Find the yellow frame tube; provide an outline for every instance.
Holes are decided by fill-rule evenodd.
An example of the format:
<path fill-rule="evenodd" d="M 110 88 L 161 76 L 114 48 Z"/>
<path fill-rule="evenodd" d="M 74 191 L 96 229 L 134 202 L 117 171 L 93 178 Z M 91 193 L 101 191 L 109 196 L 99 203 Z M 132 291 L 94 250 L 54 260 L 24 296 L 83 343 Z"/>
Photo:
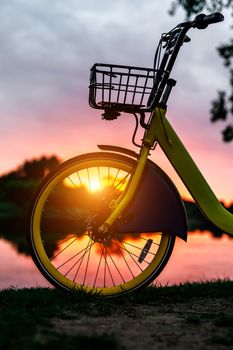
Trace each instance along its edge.
<path fill-rule="evenodd" d="M 150 129 L 154 137 L 154 140 L 157 140 L 160 146 L 173 166 L 195 201 L 206 216 L 211 222 L 228 234 L 233 235 L 233 215 L 224 208 L 218 200 L 198 168 L 194 162 L 165 116 L 166 112 L 162 109 L 156 108 L 154 112 L 154 116 L 152 120 Z"/>
<path fill-rule="evenodd" d="M 103 225 L 100 226 L 99 230 L 103 233 L 111 227 L 111 226 L 120 215 L 132 199 L 133 196 L 136 191 L 142 174 L 145 167 L 150 148 L 157 141 L 195 201 L 206 216 L 211 222 L 228 234 L 233 235 L 233 215 L 224 208 L 218 200 L 205 179 L 170 124 L 166 118 L 166 111 L 160 108 L 156 108 L 153 115 L 150 125 L 150 129 L 146 131 L 143 140 L 143 144 L 137 166 L 129 185 L 116 203 L 114 209 Z"/>
<path fill-rule="evenodd" d="M 108 231 L 108 229 L 115 221 L 120 215 L 129 203 L 137 189 L 140 180 L 144 169 L 146 164 L 150 149 L 150 147 L 148 146 L 143 146 L 141 150 L 140 157 L 137 166 L 128 186 L 127 187 L 121 196 L 119 201 L 116 201 L 114 210 L 112 212 L 103 225 L 102 224 L 99 229 L 103 234 L 105 231 L 105 227 Z"/>

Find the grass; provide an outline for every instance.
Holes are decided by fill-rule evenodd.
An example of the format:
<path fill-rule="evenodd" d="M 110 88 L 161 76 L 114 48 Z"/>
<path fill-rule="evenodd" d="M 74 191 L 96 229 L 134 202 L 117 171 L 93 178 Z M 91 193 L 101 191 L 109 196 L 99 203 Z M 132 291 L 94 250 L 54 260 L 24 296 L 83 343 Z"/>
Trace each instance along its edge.
<path fill-rule="evenodd" d="M 163 302 L 170 303 L 185 302 L 194 298 L 233 298 L 233 281 L 225 280 L 217 280 L 213 281 L 200 283 L 186 283 L 173 286 L 151 286 L 138 291 L 113 298 L 101 298 L 97 295 L 88 293 L 83 290 L 77 291 L 75 294 L 51 288 L 26 288 L 20 289 L 12 288 L 0 291 L 0 311 L 10 310 L 20 312 L 35 312 L 43 315 L 47 317 L 56 316 L 68 318 L 71 312 L 86 313 L 93 316 L 105 316 L 110 315 L 120 309 L 130 308 L 140 304 L 146 304 L 153 305 L 153 303 Z"/>
<path fill-rule="evenodd" d="M 93 349 L 100 350 L 116 350 L 121 348 L 115 335 L 109 334 L 90 334 L 88 335 L 76 333 L 69 335 L 57 332 L 51 320 L 58 319 L 76 319 L 80 313 L 89 313 L 93 307 L 93 297 L 82 292 L 76 296 L 53 289 L 36 288 L 32 289 L 10 289 L 0 292 L 0 349 L 11 349 L 16 350 L 23 349 L 27 350 L 32 349 L 72 349 L 76 348 L 89 350 Z M 95 307 L 95 312 L 99 309 Z M 98 314 L 101 314 L 101 309 Z"/>
<path fill-rule="evenodd" d="M 181 303 L 196 300 L 226 298 L 233 302 L 233 281 L 221 280 L 204 283 L 187 283 L 175 286 L 165 286 L 148 287 L 143 290 L 116 298 L 99 298 L 95 295 L 91 295 L 82 290 L 75 295 L 55 289 L 41 288 L 19 289 L 9 289 L 0 291 L 0 350 L 11 349 L 15 350 L 24 349 L 43 349 L 48 348 L 53 349 L 57 348 L 68 349 L 110 349 L 115 350 L 124 348 L 115 334 L 108 333 L 98 334 L 93 333 L 87 334 L 74 332 L 69 334 L 62 330 L 57 330 L 53 320 L 78 320 L 82 314 L 93 318 L 98 317 L 115 316 L 120 314 L 137 319 L 137 306 L 144 305 L 151 306 L 161 304 L 167 305 Z M 213 334 L 210 338 L 211 343 L 227 345 L 231 343 L 233 335 L 233 316 L 223 314 L 216 316 L 216 314 L 187 314 L 182 316 L 184 325 L 192 327 L 202 326 L 204 322 L 211 322 L 212 327 L 224 330 L 224 336 Z"/>
<path fill-rule="evenodd" d="M 0 310 L 7 308 L 22 310 L 41 310 L 41 309 L 54 311 L 68 310 L 71 308 L 77 311 L 89 311 L 94 302 L 97 305 L 110 305 L 118 307 L 122 304 L 123 308 L 125 304 L 130 305 L 158 302 L 160 299 L 167 302 L 181 302 L 186 301 L 195 297 L 208 298 L 233 298 L 233 281 L 227 280 L 215 280 L 213 281 L 198 283 L 187 283 L 171 286 L 162 286 L 160 285 L 150 286 L 139 291 L 134 292 L 117 297 L 111 298 L 102 298 L 97 295 L 85 292 L 85 290 L 78 290 L 75 294 L 52 288 L 24 288 L 20 289 L 14 288 L 7 289 L 0 291 Z"/>

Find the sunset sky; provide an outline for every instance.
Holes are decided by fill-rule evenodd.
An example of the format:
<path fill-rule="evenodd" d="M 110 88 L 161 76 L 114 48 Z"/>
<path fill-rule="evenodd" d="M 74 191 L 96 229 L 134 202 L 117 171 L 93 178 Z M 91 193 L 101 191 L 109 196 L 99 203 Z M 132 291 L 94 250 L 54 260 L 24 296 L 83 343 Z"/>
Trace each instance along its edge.
<path fill-rule="evenodd" d="M 2 0 L 0 16 L 0 140 L 0 174 L 6 173 L 14 169 L 27 159 L 37 158 L 43 155 L 55 154 L 64 160 L 79 154 L 97 150 L 96 144 L 113 144 L 135 149 L 131 144 L 131 136 L 135 123 L 131 116 L 123 115 L 116 121 L 110 122 L 102 121 L 100 116 L 101 112 L 91 109 L 88 104 L 89 70 L 93 63 L 100 62 L 152 67 L 156 45 L 162 32 L 166 32 L 185 19 L 181 8 L 173 18 L 167 14 L 171 1 L 139 0 L 98 1 L 94 0 L 51 0 Z M 213 25 L 204 31 L 196 30 L 189 32 L 192 42 L 183 46 L 175 67 L 172 77 L 178 81 L 170 99 L 168 117 L 218 197 L 229 203 L 233 201 L 233 143 L 226 144 L 222 142 L 220 132 L 224 127 L 223 123 L 211 124 L 209 120 L 210 101 L 215 98 L 217 89 L 225 89 L 228 85 L 228 75 L 215 48 L 230 37 L 230 27 L 232 19 L 229 14 L 225 13 L 224 23 Z M 152 154 L 152 159 L 168 172 L 180 190 L 182 196 L 188 197 L 188 193 L 177 178 L 162 153 L 158 150 Z"/>

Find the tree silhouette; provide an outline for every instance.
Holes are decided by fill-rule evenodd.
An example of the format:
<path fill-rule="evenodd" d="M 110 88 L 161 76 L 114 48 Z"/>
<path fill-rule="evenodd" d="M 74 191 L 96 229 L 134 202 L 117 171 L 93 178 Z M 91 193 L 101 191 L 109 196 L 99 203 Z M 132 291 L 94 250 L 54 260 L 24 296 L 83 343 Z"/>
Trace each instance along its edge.
<path fill-rule="evenodd" d="M 212 102 L 212 106 L 210 110 L 211 118 L 209 119 L 213 122 L 220 120 L 224 121 L 229 120 L 228 117 L 233 115 L 233 40 L 231 37 L 229 41 L 219 46 L 217 50 L 220 56 L 223 60 L 224 65 L 228 71 L 229 75 L 229 94 L 225 91 L 218 91 L 217 96 Z M 173 0 L 170 7 L 169 12 L 170 15 L 175 15 L 177 8 L 181 6 L 185 11 L 188 20 L 192 15 L 198 14 L 203 11 L 207 11 L 207 14 L 214 12 L 220 12 L 226 9 L 231 11 L 231 16 L 233 16 L 233 0 Z M 233 140 L 233 122 L 227 124 L 222 132 L 223 142 L 229 142 Z"/>
<path fill-rule="evenodd" d="M 13 243 L 19 252 L 28 254 L 28 252 L 25 240 L 25 233 L 27 229 L 26 222 L 26 217 L 28 212 L 28 208 L 35 190 L 45 175 L 56 166 L 60 163 L 60 160 L 55 156 L 46 157 L 44 156 L 38 159 L 28 160 L 15 170 L 10 172 L 7 174 L 0 177 L 0 226 L 1 236 Z"/>
<path fill-rule="evenodd" d="M 59 159 L 55 156 L 47 157 L 44 156 L 39 159 L 34 159 L 30 161 L 25 161 L 18 169 L 0 177 L 0 185 L 1 189 L 0 196 L 0 201 L 9 201 L 14 203 L 18 205 L 22 208 L 27 205 L 35 189 L 47 173 L 60 163 Z"/>
<path fill-rule="evenodd" d="M 44 157 L 44 156 L 38 160 L 27 161 L 25 162 L 20 170 L 21 173 L 24 178 L 27 179 L 39 180 L 43 179 L 46 174 L 59 164 L 59 162 L 58 158 L 54 156 L 50 157 Z"/>
<path fill-rule="evenodd" d="M 20 166 L 16 170 L 12 171 L 7 174 L 0 177 L 0 183 L 2 184 L 8 181 L 13 180 L 21 180 L 25 181 L 30 180 L 34 180 L 38 181 L 42 180 L 45 176 L 46 175 L 61 162 L 59 158 L 58 157 L 53 155 L 49 157 L 43 156 L 41 158 L 37 159 L 27 160 Z"/>

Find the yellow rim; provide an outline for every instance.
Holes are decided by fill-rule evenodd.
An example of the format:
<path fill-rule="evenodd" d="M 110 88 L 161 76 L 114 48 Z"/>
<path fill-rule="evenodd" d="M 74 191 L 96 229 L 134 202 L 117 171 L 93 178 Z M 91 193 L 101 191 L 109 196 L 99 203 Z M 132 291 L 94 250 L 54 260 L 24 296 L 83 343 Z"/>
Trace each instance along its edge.
<path fill-rule="evenodd" d="M 42 215 L 47 199 L 58 184 L 71 174 L 75 173 L 83 169 L 94 167 L 110 167 L 123 170 L 130 173 L 133 167 L 129 164 L 112 159 L 90 159 L 85 161 L 71 165 L 57 173 L 57 175 L 48 182 L 38 197 L 34 209 L 32 220 L 32 231 L 31 233 L 32 241 L 35 252 L 40 264 L 52 280 L 67 289 L 76 290 L 83 288 L 88 292 L 95 291 L 103 295 L 111 295 L 120 294 L 126 291 L 131 290 L 144 283 L 144 281 L 148 280 L 155 270 L 159 268 L 167 252 L 170 242 L 171 234 L 162 233 L 160 242 L 156 254 L 149 264 L 141 273 L 125 283 L 114 286 L 101 288 L 97 287 L 94 288 L 86 285 L 79 284 L 71 280 L 58 271 L 46 254 L 42 240 L 41 233 L 41 223 Z"/>

